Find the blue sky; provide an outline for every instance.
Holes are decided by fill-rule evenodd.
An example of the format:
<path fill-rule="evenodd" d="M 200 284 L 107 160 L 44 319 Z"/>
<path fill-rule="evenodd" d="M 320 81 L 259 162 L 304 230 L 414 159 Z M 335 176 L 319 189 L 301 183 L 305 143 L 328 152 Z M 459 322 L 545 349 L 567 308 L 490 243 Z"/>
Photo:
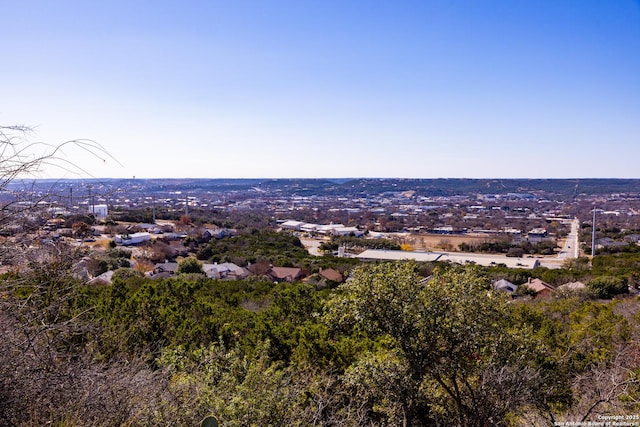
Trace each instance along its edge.
<path fill-rule="evenodd" d="M 33 139 L 55 144 L 80 137 L 95 140 L 119 161 L 99 161 L 80 150 L 66 147 L 64 155 L 96 177 L 288 177 L 535 178 L 602 177 L 640 178 L 640 1 L 625 0 L 494 0 L 350 1 L 346 0 L 220 1 L 0 1 L 0 44 L 4 62 L 0 70 L 0 125 L 24 124 L 35 128 Z M 50 169 L 44 175 L 74 177 L 59 169 Z"/>

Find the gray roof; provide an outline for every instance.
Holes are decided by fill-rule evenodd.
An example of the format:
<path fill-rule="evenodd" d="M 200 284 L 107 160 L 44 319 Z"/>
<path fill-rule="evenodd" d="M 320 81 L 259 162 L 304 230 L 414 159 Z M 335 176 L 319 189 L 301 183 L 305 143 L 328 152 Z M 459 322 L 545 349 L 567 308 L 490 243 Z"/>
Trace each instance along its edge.
<path fill-rule="evenodd" d="M 176 262 L 166 262 L 164 263 L 157 263 L 154 268 L 154 271 L 163 272 L 169 272 L 174 273 L 176 272 L 178 267 L 178 263 Z"/>
<path fill-rule="evenodd" d="M 494 289 L 502 291 L 510 292 L 514 292 L 516 291 L 518 287 L 514 284 L 510 282 L 505 279 L 501 279 L 493 283 L 493 285 Z"/>
<path fill-rule="evenodd" d="M 459 252 L 429 252 L 369 249 L 356 256 L 357 258 L 365 260 L 414 260 L 423 262 L 434 261 L 447 261 L 460 264 L 470 263 L 485 266 L 490 266 L 503 264 L 510 268 L 519 268 L 532 269 L 539 266 L 539 260 L 535 258 L 522 258 L 508 257 L 501 255 L 480 254 Z"/>

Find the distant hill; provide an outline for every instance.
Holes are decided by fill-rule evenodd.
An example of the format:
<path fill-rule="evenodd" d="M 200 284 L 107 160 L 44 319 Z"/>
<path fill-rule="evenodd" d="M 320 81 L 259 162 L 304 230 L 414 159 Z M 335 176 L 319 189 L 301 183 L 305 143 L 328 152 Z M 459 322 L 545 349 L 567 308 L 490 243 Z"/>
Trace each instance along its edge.
<path fill-rule="evenodd" d="M 288 196 L 360 196 L 399 192 L 413 190 L 417 196 L 452 196 L 456 195 L 525 193 L 554 195 L 561 198 L 572 198 L 578 195 L 593 195 L 617 193 L 640 193 L 640 179 L 470 179 L 460 178 L 418 179 L 386 178 L 352 178 L 335 179 L 324 179 L 108 179 L 62 180 L 15 180 L 8 189 L 23 191 L 27 188 L 37 189 L 41 191 L 62 190 L 73 188 L 81 193 L 88 188 L 117 188 L 121 190 L 134 189 L 151 193 L 168 191 L 195 192 L 250 192 Z"/>

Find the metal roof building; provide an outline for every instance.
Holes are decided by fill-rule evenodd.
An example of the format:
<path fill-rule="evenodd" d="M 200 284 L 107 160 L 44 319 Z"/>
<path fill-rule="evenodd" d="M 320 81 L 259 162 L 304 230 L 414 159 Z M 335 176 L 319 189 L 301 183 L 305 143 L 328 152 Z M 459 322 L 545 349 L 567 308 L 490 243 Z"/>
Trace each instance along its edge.
<path fill-rule="evenodd" d="M 503 255 L 467 253 L 459 252 L 428 252 L 368 249 L 355 257 L 364 260 L 389 260 L 393 261 L 406 260 L 413 260 L 423 262 L 446 261 L 461 264 L 475 264 L 483 266 L 494 266 L 502 264 L 510 268 L 516 268 L 533 269 L 539 267 L 539 259 L 535 258 L 521 258 L 507 257 Z"/>

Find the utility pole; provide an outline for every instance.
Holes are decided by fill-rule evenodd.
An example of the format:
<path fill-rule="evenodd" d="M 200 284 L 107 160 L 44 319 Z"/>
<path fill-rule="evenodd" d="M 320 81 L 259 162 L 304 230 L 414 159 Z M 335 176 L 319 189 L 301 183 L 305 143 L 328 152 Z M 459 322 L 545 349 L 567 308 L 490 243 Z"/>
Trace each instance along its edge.
<path fill-rule="evenodd" d="M 88 186 L 89 200 L 88 199 L 89 207 L 89 213 L 93 213 L 94 209 L 93 208 L 92 189 L 92 185 L 90 185 Z"/>
<path fill-rule="evenodd" d="M 592 235 L 592 245 L 591 256 L 594 257 L 595 255 L 595 251 L 596 231 L 596 207 L 594 206 L 593 212 L 593 216 Z"/>

